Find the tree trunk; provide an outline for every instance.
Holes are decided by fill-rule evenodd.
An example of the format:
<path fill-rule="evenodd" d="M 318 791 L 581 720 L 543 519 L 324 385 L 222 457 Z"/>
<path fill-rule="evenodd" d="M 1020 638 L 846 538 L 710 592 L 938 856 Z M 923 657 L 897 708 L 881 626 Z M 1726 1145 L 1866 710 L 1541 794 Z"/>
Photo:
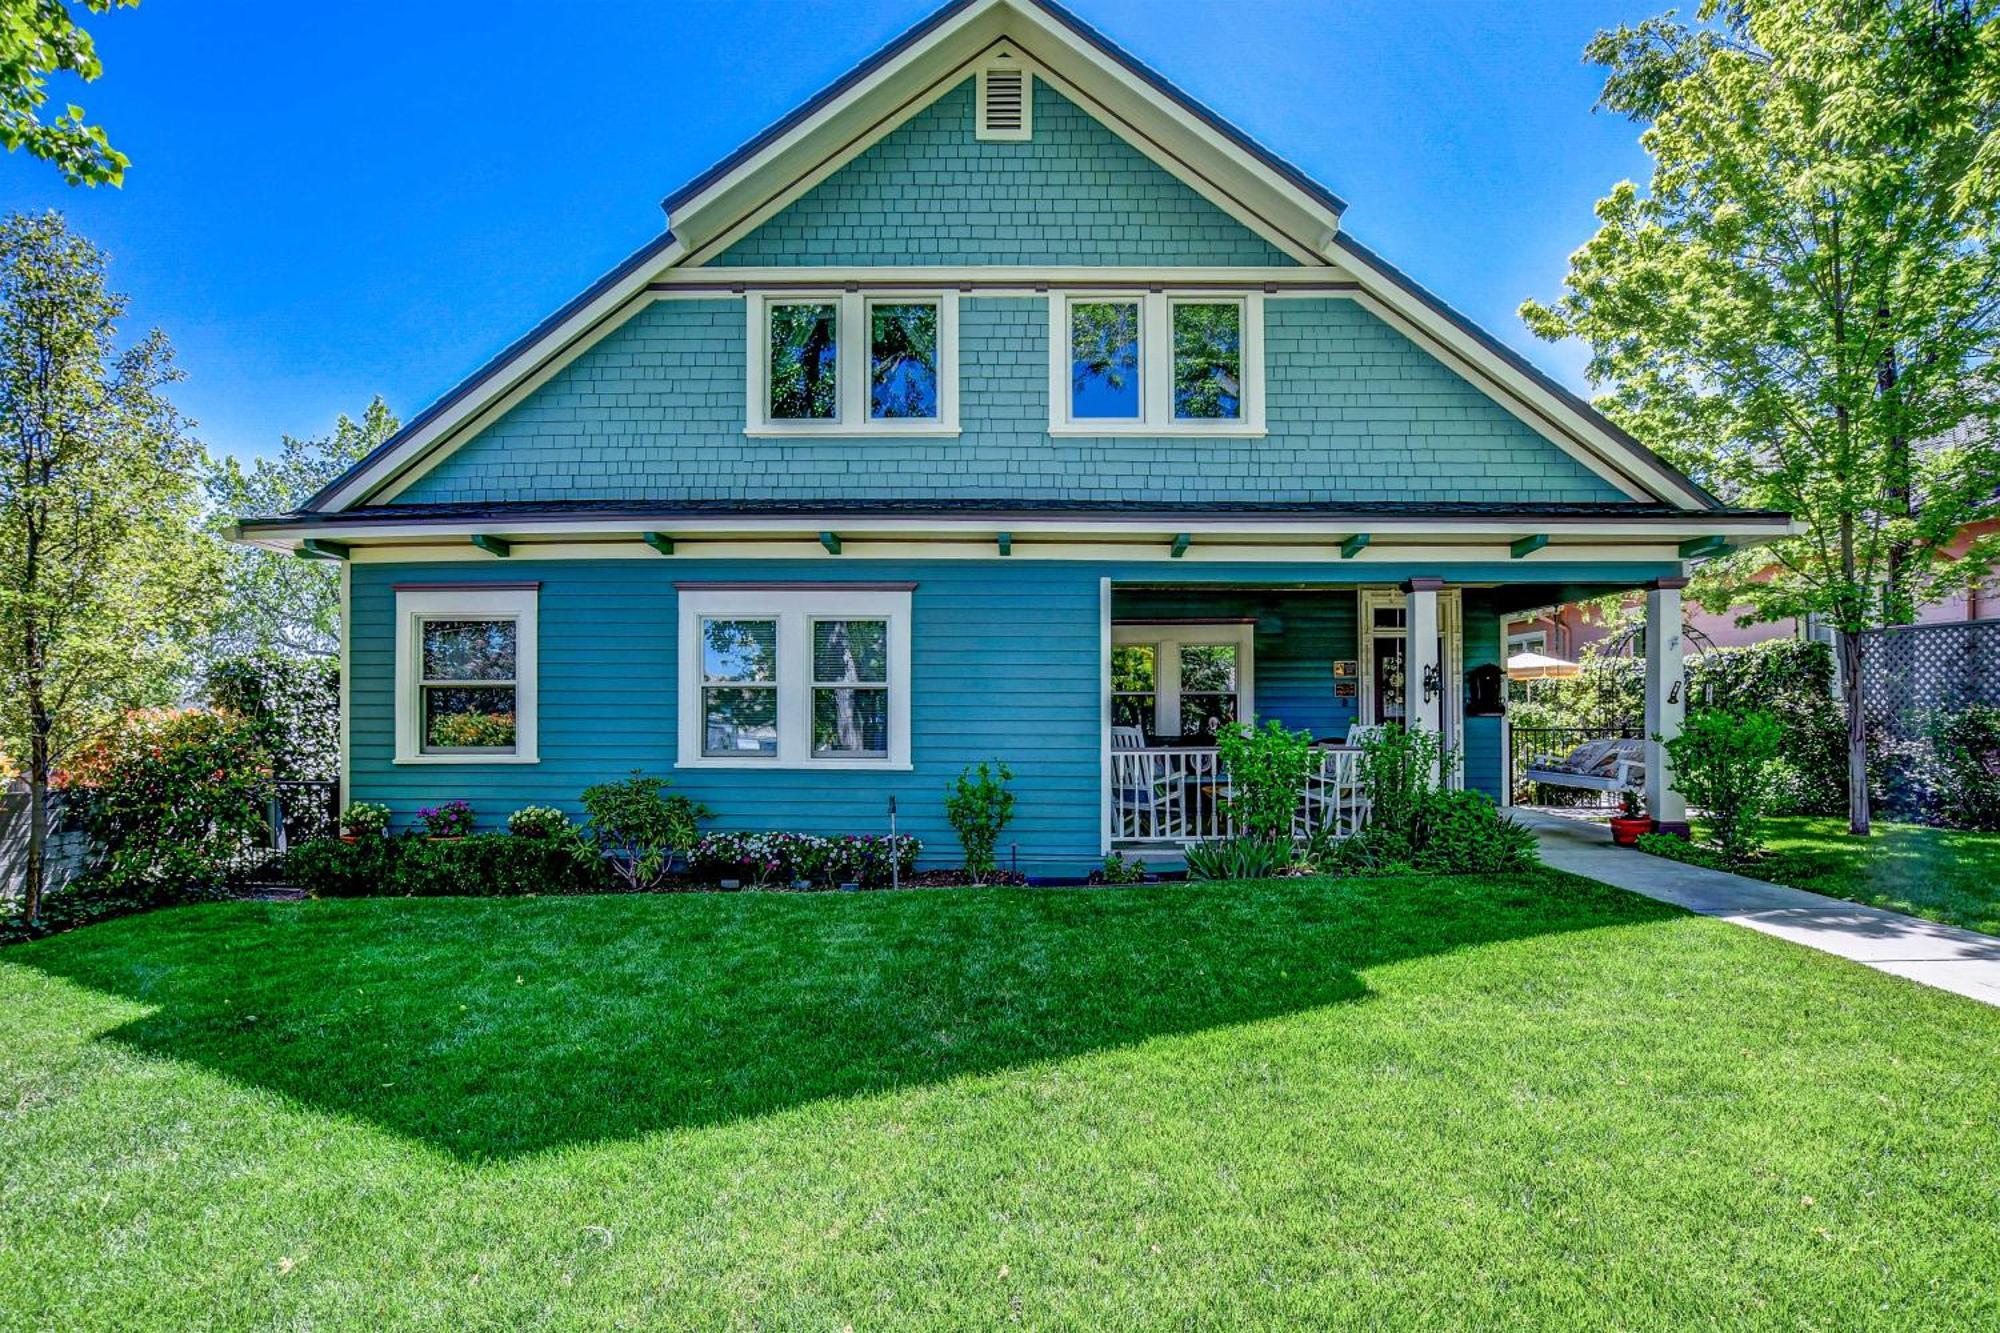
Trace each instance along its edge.
<path fill-rule="evenodd" d="M 39 917 L 44 889 L 49 761 L 47 737 L 38 731 L 31 736 L 29 771 L 29 823 L 24 900 L 25 918 L 31 926 Z"/>
<path fill-rule="evenodd" d="M 1860 636 L 1853 631 L 1843 630 L 1839 635 L 1842 697 L 1847 716 L 1848 779 L 1850 834 L 1865 836 L 1870 832 L 1870 809 L 1867 765 L 1866 722 L 1862 685 L 1862 657 Z"/>

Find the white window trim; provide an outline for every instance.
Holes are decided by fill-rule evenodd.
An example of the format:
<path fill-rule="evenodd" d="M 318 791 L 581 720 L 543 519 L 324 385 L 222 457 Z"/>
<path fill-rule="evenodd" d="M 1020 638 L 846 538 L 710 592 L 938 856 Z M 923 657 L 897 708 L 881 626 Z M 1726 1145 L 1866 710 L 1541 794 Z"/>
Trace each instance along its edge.
<path fill-rule="evenodd" d="M 911 764 L 910 704 L 911 594 L 903 590 L 827 588 L 804 590 L 720 589 L 682 591 L 679 596 L 678 633 L 678 737 L 676 767 L 784 770 L 910 770 Z M 886 757 L 813 757 L 811 750 L 812 686 L 812 621 L 845 618 L 882 619 L 888 621 L 888 751 Z M 770 757 L 704 755 L 700 620 L 717 617 L 777 620 L 778 671 L 778 752 Z"/>
<path fill-rule="evenodd" d="M 1049 292 L 1049 434 L 1053 436 L 1137 436 L 1260 437 L 1266 434 L 1264 355 L 1264 294 L 1260 291 L 1164 290 L 1145 292 L 1080 288 Z M 1092 301 L 1137 302 L 1140 306 L 1140 348 L 1141 416 L 1136 420 L 1071 417 L 1070 307 L 1075 303 Z M 1172 307 L 1179 303 L 1241 304 L 1242 416 L 1234 420 L 1185 420 L 1174 417 L 1172 398 Z"/>
<path fill-rule="evenodd" d="M 538 588 L 482 588 L 471 585 L 461 589 L 399 589 L 395 592 L 397 627 L 395 654 L 395 763 L 473 765 L 538 763 Z M 516 625 L 516 734 L 513 752 L 426 753 L 422 743 L 422 621 L 455 617 L 474 619 L 512 619 Z"/>
<path fill-rule="evenodd" d="M 1155 714 L 1153 732 L 1159 736 L 1180 734 L 1181 678 L 1180 649 L 1185 646 L 1233 645 L 1237 648 L 1237 688 L 1239 721 L 1254 722 L 1256 718 L 1254 690 L 1255 624 L 1239 622 L 1219 622 L 1204 624 L 1167 624 L 1131 622 L 1112 625 L 1112 648 L 1138 645 L 1155 647 Z"/>
<path fill-rule="evenodd" d="M 830 288 L 818 290 L 751 292 L 746 298 L 746 436 L 778 439 L 799 436 L 900 436 L 926 438 L 954 437 L 960 434 L 958 353 L 958 292 L 947 289 L 867 292 Z M 876 419 L 869 415 L 869 308 L 877 304 L 935 303 L 938 307 L 938 416 L 933 419 Z M 775 305 L 816 303 L 836 306 L 836 415 L 828 420 L 773 419 L 769 415 L 769 310 Z"/>

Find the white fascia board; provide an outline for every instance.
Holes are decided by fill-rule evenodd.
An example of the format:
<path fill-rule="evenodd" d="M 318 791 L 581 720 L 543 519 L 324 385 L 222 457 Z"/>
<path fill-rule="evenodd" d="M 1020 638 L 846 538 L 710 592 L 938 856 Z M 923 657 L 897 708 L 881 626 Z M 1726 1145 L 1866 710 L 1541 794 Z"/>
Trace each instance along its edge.
<path fill-rule="evenodd" d="M 439 413 L 370 466 L 353 474 L 328 499 L 322 510 L 337 513 L 353 507 L 425 456 L 438 442 L 448 439 L 465 423 L 541 368 L 551 358 L 561 355 L 600 325 L 615 326 L 615 315 L 627 304 L 645 296 L 647 287 L 662 269 L 673 266 L 683 249 L 677 242 L 664 249 L 653 264 L 639 266 L 530 345 L 522 348 L 461 400 Z"/>

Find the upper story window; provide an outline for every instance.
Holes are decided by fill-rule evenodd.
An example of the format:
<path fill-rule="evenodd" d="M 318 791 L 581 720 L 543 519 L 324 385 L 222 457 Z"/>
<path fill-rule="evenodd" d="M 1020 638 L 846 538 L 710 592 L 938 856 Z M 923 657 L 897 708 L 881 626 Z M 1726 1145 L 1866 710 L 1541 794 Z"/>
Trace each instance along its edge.
<path fill-rule="evenodd" d="M 755 435 L 826 434 L 956 434 L 958 430 L 956 343 L 957 299 L 954 292 L 881 294 L 833 293 L 752 295 L 748 300 L 749 433 Z"/>
<path fill-rule="evenodd" d="M 1262 295 L 1132 294 L 1069 293 L 1051 296 L 1051 434 L 1263 434 Z"/>
<path fill-rule="evenodd" d="M 498 588 L 469 585 L 462 588 L 398 588 L 395 595 L 399 629 L 395 652 L 396 763 L 534 762 L 536 758 L 537 590 L 531 586 Z"/>

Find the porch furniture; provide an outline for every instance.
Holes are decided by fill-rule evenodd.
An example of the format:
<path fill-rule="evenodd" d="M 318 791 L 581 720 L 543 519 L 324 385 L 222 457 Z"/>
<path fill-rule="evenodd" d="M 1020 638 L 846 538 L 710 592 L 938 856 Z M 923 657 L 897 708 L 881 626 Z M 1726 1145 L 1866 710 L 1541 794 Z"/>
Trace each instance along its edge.
<path fill-rule="evenodd" d="M 1565 756 L 1542 755 L 1521 774 L 1525 780 L 1552 786 L 1603 792 L 1643 791 L 1645 780 L 1645 742 L 1637 738 L 1599 738 L 1578 745 Z"/>
<path fill-rule="evenodd" d="M 1345 743 L 1349 747 L 1358 747 L 1369 741 L 1379 739 L 1386 728 L 1381 724 L 1372 724 L 1357 722 L 1350 725 Z"/>

